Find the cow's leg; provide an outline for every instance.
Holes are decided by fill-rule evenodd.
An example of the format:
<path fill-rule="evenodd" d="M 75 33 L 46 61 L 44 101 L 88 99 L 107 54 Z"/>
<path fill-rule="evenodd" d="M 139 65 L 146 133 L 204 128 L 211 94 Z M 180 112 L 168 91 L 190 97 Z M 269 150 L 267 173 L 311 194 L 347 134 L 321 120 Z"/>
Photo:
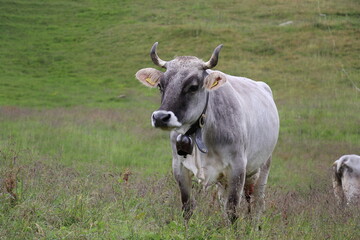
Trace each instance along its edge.
<path fill-rule="evenodd" d="M 217 195 L 220 206 L 223 213 L 227 212 L 226 211 L 226 202 L 227 196 L 226 189 L 226 185 L 221 183 L 217 183 L 216 185 L 217 191 Z"/>
<path fill-rule="evenodd" d="M 261 166 L 260 171 L 259 177 L 256 182 L 254 189 L 254 194 L 253 211 L 254 209 L 253 218 L 254 222 L 257 223 L 261 215 L 265 209 L 265 190 L 269 173 L 270 169 L 271 161 L 271 155 L 268 160 Z"/>
<path fill-rule="evenodd" d="M 245 181 L 244 192 L 245 198 L 248 204 L 248 213 L 249 215 L 252 211 L 251 207 L 252 203 L 252 201 L 254 190 L 255 184 L 259 176 L 259 171 L 252 173 L 252 175 L 248 176 L 247 175 Z"/>
<path fill-rule="evenodd" d="M 173 172 L 176 180 L 179 186 L 181 194 L 182 207 L 183 213 L 185 220 L 189 220 L 193 212 L 194 205 L 195 205 L 191 195 L 192 185 L 192 173 L 182 165 L 180 161 L 174 159 L 173 164 Z"/>
<path fill-rule="evenodd" d="M 226 208 L 227 214 L 231 223 L 233 223 L 238 219 L 238 215 L 236 211 L 238 206 L 241 199 L 242 192 L 244 188 L 245 178 L 245 166 L 240 166 L 238 167 L 230 169 L 228 181 L 227 196 L 227 203 Z"/>
<path fill-rule="evenodd" d="M 193 174 L 191 171 L 184 167 L 182 161 L 184 161 L 184 158 L 178 155 L 176 147 L 176 141 L 178 134 L 173 130 L 170 134 L 171 143 L 172 147 L 173 159 L 172 164 L 173 172 L 175 179 L 178 184 L 180 190 L 181 196 L 183 215 L 186 220 L 189 220 L 192 214 L 195 203 L 191 195 L 192 187 L 192 178 Z M 192 156 L 187 156 L 190 157 Z"/>

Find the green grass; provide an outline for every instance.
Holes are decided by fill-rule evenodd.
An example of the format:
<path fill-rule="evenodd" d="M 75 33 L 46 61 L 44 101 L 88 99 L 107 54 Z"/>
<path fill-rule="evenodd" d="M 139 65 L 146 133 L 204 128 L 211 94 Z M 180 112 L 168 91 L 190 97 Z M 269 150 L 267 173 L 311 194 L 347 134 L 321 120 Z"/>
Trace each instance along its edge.
<path fill-rule="evenodd" d="M 89 109 L 83 108 L 44 110 L 39 110 L 31 112 L 13 107 L 4 107 L 1 112 L 2 131 L 8 133 L 8 138 L 2 139 L 2 141 L 9 142 L 15 142 L 18 149 L 34 149 L 40 154 L 51 158 L 55 157 L 61 162 L 65 164 L 79 166 L 90 164 L 105 165 L 109 164 L 120 167 L 135 167 L 140 171 L 150 174 L 155 168 L 158 172 L 165 173 L 171 168 L 171 153 L 170 149 L 164 149 L 162 143 L 168 140 L 168 138 L 154 129 L 144 134 L 140 127 L 145 129 L 147 127 L 141 121 L 129 118 L 130 116 L 122 115 L 122 113 L 113 110 Z M 147 118 L 145 114 L 141 113 L 140 110 L 127 111 L 129 115 L 137 115 Z M 156 162 L 151 160 L 156 158 Z"/>
<path fill-rule="evenodd" d="M 356 239 L 360 238 L 358 210 L 342 212 L 335 206 L 331 189 L 330 170 L 332 162 L 342 155 L 351 153 L 360 154 L 360 91 L 360 47 L 360 7 L 357 1 L 346 0 L 290 1 L 271 0 L 267 1 L 156 1 L 38 0 L 0 0 L 0 239 L 220 239 Z M 159 57 L 168 60 L 179 55 L 194 55 L 207 60 L 218 43 L 224 43 L 217 69 L 232 74 L 267 82 L 271 87 L 279 110 L 281 125 L 279 142 L 275 151 L 268 187 L 268 209 L 262 220 L 262 231 L 254 231 L 245 213 L 234 228 L 227 225 L 213 196 L 213 188 L 208 192 L 196 191 L 198 206 L 188 226 L 183 223 L 178 189 L 171 175 L 171 156 L 167 133 L 150 128 L 150 113 L 159 106 L 158 91 L 145 88 L 133 77 L 137 70 L 153 66 L 149 56 L 150 47 L 157 41 Z M 293 21 L 289 25 L 279 26 L 286 21 Z M 131 172 L 126 182 L 124 176 Z"/>

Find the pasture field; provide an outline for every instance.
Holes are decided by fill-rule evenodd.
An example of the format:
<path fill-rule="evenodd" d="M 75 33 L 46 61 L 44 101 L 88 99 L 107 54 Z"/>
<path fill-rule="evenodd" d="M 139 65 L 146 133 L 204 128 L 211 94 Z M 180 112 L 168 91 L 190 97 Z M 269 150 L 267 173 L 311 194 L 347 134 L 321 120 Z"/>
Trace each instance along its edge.
<path fill-rule="evenodd" d="M 360 3 L 356 0 L 288 0 L 199 1 L 91 0 L 0 0 L 0 239 L 360 239 L 360 210 L 356 208 L 340 209 L 336 206 L 332 191 L 330 175 L 332 163 L 343 154 L 360 154 Z M 245 212 L 234 226 L 229 226 L 221 212 L 212 188 L 205 192 L 194 182 L 194 192 L 197 202 L 195 213 L 186 226 L 182 218 L 179 192 L 171 173 L 171 155 L 168 139 L 168 133 L 153 129 L 150 124 L 150 114 L 159 106 L 158 90 L 144 88 L 133 76 L 139 68 L 154 67 L 149 56 L 151 45 L 157 41 L 160 58 L 167 60 L 180 55 L 194 55 L 207 60 L 218 43 L 224 43 L 216 69 L 228 73 L 266 82 L 271 86 L 279 111 L 281 124 L 279 141 L 274 153 L 267 191 L 267 209 L 261 220 L 261 231 L 254 230 Z"/>

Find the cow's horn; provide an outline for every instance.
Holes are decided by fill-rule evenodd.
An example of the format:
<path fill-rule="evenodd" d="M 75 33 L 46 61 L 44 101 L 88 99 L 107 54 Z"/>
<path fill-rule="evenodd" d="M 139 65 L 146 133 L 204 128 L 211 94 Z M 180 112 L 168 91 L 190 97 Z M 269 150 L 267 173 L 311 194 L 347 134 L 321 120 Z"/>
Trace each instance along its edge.
<path fill-rule="evenodd" d="M 161 67 L 166 68 L 166 63 L 168 62 L 161 60 L 163 59 L 160 59 L 156 52 L 156 47 L 157 49 L 158 42 L 155 42 L 151 49 L 150 55 L 152 60 L 154 64 Z"/>
<path fill-rule="evenodd" d="M 220 44 L 220 45 L 216 47 L 209 61 L 204 64 L 204 69 L 210 69 L 216 66 L 218 61 L 218 56 L 221 49 L 223 45 L 224 44 Z"/>

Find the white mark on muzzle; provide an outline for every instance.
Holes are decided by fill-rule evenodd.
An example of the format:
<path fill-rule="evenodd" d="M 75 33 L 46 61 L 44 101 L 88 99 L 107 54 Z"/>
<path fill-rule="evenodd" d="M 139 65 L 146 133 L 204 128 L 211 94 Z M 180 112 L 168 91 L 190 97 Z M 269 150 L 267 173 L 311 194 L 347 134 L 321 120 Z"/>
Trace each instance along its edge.
<path fill-rule="evenodd" d="M 174 113 L 171 111 L 158 110 L 158 111 L 153 112 L 152 116 L 151 117 L 151 122 L 153 127 L 158 127 L 173 128 L 177 128 L 182 126 L 182 125 L 178 120 Z M 158 121 L 157 123 L 155 122 Z"/>

